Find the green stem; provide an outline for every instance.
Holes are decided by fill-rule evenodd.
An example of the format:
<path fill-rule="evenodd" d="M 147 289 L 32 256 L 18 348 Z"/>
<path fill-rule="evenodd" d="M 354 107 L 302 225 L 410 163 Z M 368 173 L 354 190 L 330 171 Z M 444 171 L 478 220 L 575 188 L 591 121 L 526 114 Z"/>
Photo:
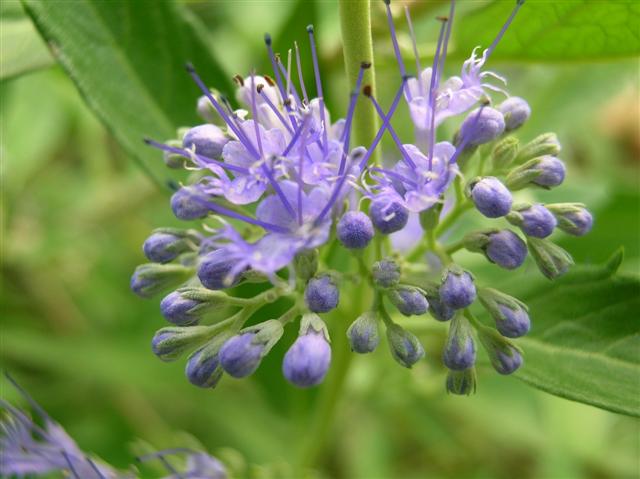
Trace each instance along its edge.
<path fill-rule="evenodd" d="M 339 0 L 339 10 L 343 51 L 347 76 L 351 89 L 355 85 L 359 70 L 362 62 L 371 62 L 371 67 L 364 73 L 363 85 L 370 85 L 375 96 L 375 80 L 370 15 L 370 0 Z M 352 127 L 354 145 L 362 145 L 366 147 L 371 143 L 378 129 L 378 119 L 372 104 L 361 96 L 359 96 Z M 372 154 L 371 163 L 379 163 L 379 151 Z"/>
<path fill-rule="evenodd" d="M 464 201 L 463 203 L 459 203 L 443 220 L 437 227 L 435 231 L 435 236 L 438 237 L 448 229 L 463 213 L 472 208 L 473 204 L 469 201 Z"/>
<path fill-rule="evenodd" d="M 464 240 L 460 240 L 448 246 L 447 246 L 444 250 L 448 256 L 454 253 L 463 248 L 464 248 Z"/>

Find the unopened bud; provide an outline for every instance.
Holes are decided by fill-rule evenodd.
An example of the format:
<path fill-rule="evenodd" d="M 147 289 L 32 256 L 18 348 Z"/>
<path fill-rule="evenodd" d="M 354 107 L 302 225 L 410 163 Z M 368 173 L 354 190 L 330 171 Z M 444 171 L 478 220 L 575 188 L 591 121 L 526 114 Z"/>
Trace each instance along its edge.
<path fill-rule="evenodd" d="M 172 361 L 178 359 L 181 355 L 190 350 L 194 349 L 207 340 L 211 332 L 210 328 L 205 326 L 195 326 L 187 328 L 181 327 L 169 327 L 163 328 L 157 331 L 152 340 L 152 349 L 155 355 L 164 361 Z"/>
<path fill-rule="evenodd" d="M 523 361 L 520 349 L 493 329 L 485 326 L 477 328 L 478 336 L 489 357 L 493 367 L 499 373 L 505 375 L 513 373 L 521 366 Z"/>
<path fill-rule="evenodd" d="M 450 323 L 447 341 L 443 354 L 443 362 L 447 368 L 458 371 L 468 369 L 475 364 L 476 356 L 476 352 L 475 343 L 472 336 L 472 329 L 467 319 L 461 314 L 457 314 Z"/>
<path fill-rule="evenodd" d="M 393 358 L 400 364 L 405 367 L 410 368 L 424 356 L 425 352 L 423 347 L 416 336 L 412 333 L 405 330 L 397 324 L 393 323 L 387 326 L 386 332 L 389 345 Z"/>
<path fill-rule="evenodd" d="M 577 203 L 558 203 L 556 204 L 547 204 L 546 207 L 556 217 L 558 224 L 558 228 L 567 233 L 576 236 L 582 236 L 588 233 L 591 229 L 593 225 L 593 217 L 583 204 Z"/>
<path fill-rule="evenodd" d="M 148 263 L 138 266 L 132 275 L 130 283 L 131 290 L 139 296 L 145 298 L 149 298 L 163 291 L 176 287 L 191 277 L 193 273 L 193 269 L 181 265 Z"/>
<path fill-rule="evenodd" d="M 294 266 L 296 275 L 301 281 L 305 282 L 314 276 L 317 271 L 318 265 L 318 251 L 315 249 L 309 249 L 299 252 L 294 259 Z"/>
<path fill-rule="evenodd" d="M 504 337 L 515 338 L 520 337 L 528 333 L 531 325 L 528 313 L 528 308 L 525 304 L 518 300 L 497 290 L 490 288 L 482 288 L 479 293 L 479 298 L 484 308 L 488 311 L 495 321 L 498 330 Z"/>
<path fill-rule="evenodd" d="M 428 306 L 427 300 L 423 291 L 416 287 L 404 285 L 400 285 L 388 291 L 387 295 L 389 299 L 394 305 L 400 313 L 406 316 L 421 315 L 427 312 Z"/>
<path fill-rule="evenodd" d="M 375 262 L 372 268 L 372 275 L 376 285 L 382 288 L 390 288 L 395 286 L 399 283 L 401 275 L 400 267 L 393 259 L 388 258 Z"/>
<path fill-rule="evenodd" d="M 236 378 L 240 378 L 248 376 L 254 372 L 258 367 L 262 359 L 266 355 L 282 336 L 283 332 L 282 324 L 277 320 L 268 320 L 253 326 L 246 328 L 236 335 L 227 340 L 220 349 L 219 354 L 220 363 L 225 372 Z"/>
<path fill-rule="evenodd" d="M 527 255 L 527 248 L 525 242 L 516 234 L 509 230 L 488 229 L 467 234 L 463 240 L 465 248 L 470 251 L 483 253 L 488 260 L 505 269 L 515 269 L 522 265 Z"/>
<path fill-rule="evenodd" d="M 540 271 L 549 279 L 554 279 L 562 275 L 568 271 L 569 267 L 574 264 L 572 257 L 569 253 L 559 246 L 548 240 L 530 237 L 527 240 L 528 248 Z"/>
<path fill-rule="evenodd" d="M 515 159 L 519 149 L 519 140 L 512 136 L 507 136 L 507 137 L 499 141 L 495 146 L 492 152 L 492 157 L 493 165 L 496 170 L 502 170 L 509 167 Z"/>
<path fill-rule="evenodd" d="M 542 156 L 531 160 L 512 170 L 506 177 L 506 184 L 509 189 L 513 191 L 522 189 L 528 186 L 536 186 L 547 189 L 560 185 L 564 180 L 566 172 L 566 168 L 563 162 L 554 156 Z"/>
<path fill-rule="evenodd" d="M 461 371 L 449 370 L 446 379 L 446 388 L 448 393 L 459 395 L 469 395 L 476 392 L 476 375 L 475 368 L 474 367 Z"/>
<path fill-rule="evenodd" d="M 462 309 L 472 304 L 476 296 L 476 290 L 473 277 L 469 272 L 464 270 L 457 265 L 450 265 L 444 272 L 442 278 L 442 283 L 439 292 L 442 302 L 453 309 Z"/>
<path fill-rule="evenodd" d="M 352 351 L 362 354 L 373 352 L 379 343 L 378 319 L 375 312 L 370 311 L 363 314 L 356 319 L 350 326 L 347 331 L 347 335 Z"/>
<path fill-rule="evenodd" d="M 556 134 L 554 133 L 546 133 L 540 135 L 522 147 L 518 153 L 516 159 L 516 163 L 523 163 L 535 158 L 548 155 L 557 156 L 561 150 L 561 146 Z"/>
<path fill-rule="evenodd" d="M 551 235 L 558 222 L 553 214 L 542 204 L 522 204 L 515 206 L 512 212 L 507 215 L 507 220 L 512 224 L 519 227 L 525 235 L 540 238 L 545 238 Z"/>

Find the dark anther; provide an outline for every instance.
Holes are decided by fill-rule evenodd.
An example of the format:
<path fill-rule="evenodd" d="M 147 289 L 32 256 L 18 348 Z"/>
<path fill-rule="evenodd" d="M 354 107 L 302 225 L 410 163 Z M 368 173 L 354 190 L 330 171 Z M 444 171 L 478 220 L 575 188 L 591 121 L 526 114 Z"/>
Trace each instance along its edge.
<path fill-rule="evenodd" d="M 271 37 L 269 33 L 265 33 L 264 38 L 264 40 L 266 45 L 271 45 L 272 41 Z"/>
<path fill-rule="evenodd" d="M 236 74 L 235 76 L 234 74 L 233 80 L 240 86 L 244 86 L 244 80 L 242 76 L 238 74 Z"/>
<path fill-rule="evenodd" d="M 369 69 L 371 66 L 372 65 L 371 62 L 362 61 L 360 65 L 362 69 Z"/>
<path fill-rule="evenodd" d="M 266 75 L 263 75 L 263 77 L 269 86 L 274 86 L 275 84 L 274 80 L 270 77 Z"/>
<path fill-rule="evenodd" d="M 365 85 L 362 90 L 363 94 L 368 97 L 370 97 L 372 94 L 372 89 L 371 85 Z"/>

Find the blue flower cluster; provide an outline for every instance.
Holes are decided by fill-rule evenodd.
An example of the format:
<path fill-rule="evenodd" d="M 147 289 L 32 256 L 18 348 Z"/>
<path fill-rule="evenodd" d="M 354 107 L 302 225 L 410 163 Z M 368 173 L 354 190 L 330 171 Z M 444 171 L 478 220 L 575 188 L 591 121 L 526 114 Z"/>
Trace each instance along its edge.
<path fill-rule="evenodd" d="M 422 315 L 428 312 L 438 321 L 451 321 L 442 361 L 450 371 L 446 384 L 449 392 L 468 395 L 475 387 L 476 337 L 485 349 L 498 373 L 511 374 L 523 363 L 520 349 L 508 339 L 525 335 L 531 326 L 525 304 L 499 291 L 477 285 L 473 274 L 452 260 L 460 249 L 481 253 L 493 264 L 510 271 L 522 266 L 529 252 L 544 275 L 552 279 L 565 272 L 572 262 L 570 255 L 548 239 L 556 228 L 573 235 L 587 234 L 593 222 L 590 213 L 579 203 L 549 204 L 514 202 L 516 191 L 528 188 L 551 189 L 563 183 L 566 165 L 557 157 L 561 148 L 555 134 L 544 134 L 523 145 L 511 134 L 527 121 L 532 111 L 525 100 L 507 95 L 504 78 L 484 68 L 523 2 L 519 0 L 492 44 L 479 55 L 474 49 L 458 76 L 442 79 L 455 8 L 452 0 L 448 17 L 442 19 L 433 65 L 422 69 L 409 13 L 405 10 L 414 48 L 417 75 L 408 74 L 397 42 L 391 6 L 385 1 L 390 33 L 402 80 L 387 112 L 362 79 L 371 62 L 363 60 L 344 118 L 333 122 L 325 105 L 313 26 L 307 28 L 317 96 L 312 97 L 302 78 L 300 49 L 295 44 L 296 86 L 290 60 L 286 68 L 274 52 L 270 36 L 264 36 L 273 75 L 236 75 L 238 108 L 217 91 L 208 89 L 191 64 L 186 68 L 202 92 L 196 111 L 208 122 L 179 132 L 180 138 L 162 143 L 146 139 L 147 143 L 163 151 L 166 166 L 192 170 L 191 181 L 175 192 L 170 205 L 177 219 L 204 222 L 203 229 L 159 229 L 148 238 L 142 249 L 151 263 L 139 266 L 131 279 L 132 290 L 143 297 L 174 289 L 161 302 L 162 315 L 173 325 L 159 330 L 151 343 L 155 354 L 168 361 L 190 352 L 185 372 L 190 382 L 200 387 L 214 387 L 224 374 L 238 378 L 251 375 L 282 336 L 285 326 L 301 317 L 298 337 L 285 354 L 282 367 L 285 378 L 298 387 L 314 386 L 323 380 L 331 363 L 330 337 L 321 315 L 339 307 L 341 287 L 355 281 L 373 304 L 348 327 L 347 335 L 353 351 L 364 354 L 377 349 L 380 323 L 384 326 L 392 357 L 409 368 L 426 354 L 417 337 L 394 321 L 386 309 L 391 305 L 401 316 Z M 381 118 L 381 126 L 370 145 L 351 145 L 353 117 L 360 91 Z M 473 208 L 485 218 L 505 221 L 522 232 L 527 242 L 510 228 L 496 227 L 473 232 L 454 244 L 443 244 L 449 230 L 459 217 Z M 403 143 L 390 122 L 403 98 L 416 132 L 415 143 Z M 331 269 L 327 260 L 340 246 L 350 253 L 358 265 L 358 275 Z M 396 145 L 397 162 L 388 156 L 381 165 L 370 161 L 386 132 Z M 452 141 L 437 140 L 436 128 L 450 118 L 465 115 Z M 479 322 L 468 309 L 477 299 L 495 320 L 495 330 Z M 273 302 L 288 303 L 287 311 L 278 318 L 262 320 L 260 309 Z M 242 297 L 237 288 L 246 283 L 264 283 L 268 287 L 252 298 Z M 393 245 L 412 243 L 413 250 L 406 253 Z M 493 95 L 505 95 L 504 101 L 494 104 Z"/>

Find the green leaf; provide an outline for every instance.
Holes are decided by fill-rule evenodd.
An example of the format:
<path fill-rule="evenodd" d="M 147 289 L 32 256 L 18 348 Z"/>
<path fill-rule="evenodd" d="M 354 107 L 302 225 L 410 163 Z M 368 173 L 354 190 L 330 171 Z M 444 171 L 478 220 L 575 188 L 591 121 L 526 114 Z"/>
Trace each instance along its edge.
<path fill-rule="evenodd" d="M 638 32 L 640 21 L 640 3 L 627 1 L 565 0 L 561 2 L 553 2 L 546 0 L 529 0 L 524 4 L 493 55 L 491 60 L 532 61 L 557 62 L 569 60 L 588 60 L 634 56 L 640 53 L 640 36 Z M 454 27 L 454 38 L 457 52 L 467 52 L 479 44 L 485 49 L 492 42 L 502 23 L 507 19 L 516 1 L 496 0 L 474 11 L 460 21 L 458 28 Z"/>
<path fill-rule="evenodd" d="M 533 328 L 529 335 L 517 341 L 525 352 L 525 366 L 516 374 L 520 379 L 549 393 L 609 410 L 634 416 L 640 416 L 640 293 L 640 277 L 615 274 L 622 261 L 622 252 L 618 251 L 604 266 L 577 268 L 563 278 L 553 282 L 538 283 L 526 293 L 515 295 L 529 305 Z"/>
<path fill-rule="evenodd" d="M 122 146 L 142 164 L 146 171 L 157 180 L 168 177 L 159 152 L 143 145 L 142 138 L 149 136 L 161 141 L 175 137 L 177 127 L 195 124 L 198 120 L 195 111 L 196 101 L 200 93 L 184 69 L 185 62 L 190 61 L 195 65 L 205 82 L 223 91 L 230 91 L 230 82 L 212 55 L 198 29 L 192 26 L 196 19 L 185 20 L 182 10 L 172 2 L 159 2 L 144 0 L 133 2 L 103 2 L 95 0 L 80 0 L 72 2 L 51 2 L 43 0 L 24 0 L 25 8 L 43 37 L 51 44 L 59 62 L 71 77 L 88 104 L 107 126 Z"/>
<path fill-rule="evenodd" d="M 2 4 L 0 12 L 0 81 L 25 73 L 52 65 L 54 61 L 45 44 L 39 36 L 32 23 L 24 14 L 22 7 L 18 1 L 13 2 L 9 1 Z"/>

